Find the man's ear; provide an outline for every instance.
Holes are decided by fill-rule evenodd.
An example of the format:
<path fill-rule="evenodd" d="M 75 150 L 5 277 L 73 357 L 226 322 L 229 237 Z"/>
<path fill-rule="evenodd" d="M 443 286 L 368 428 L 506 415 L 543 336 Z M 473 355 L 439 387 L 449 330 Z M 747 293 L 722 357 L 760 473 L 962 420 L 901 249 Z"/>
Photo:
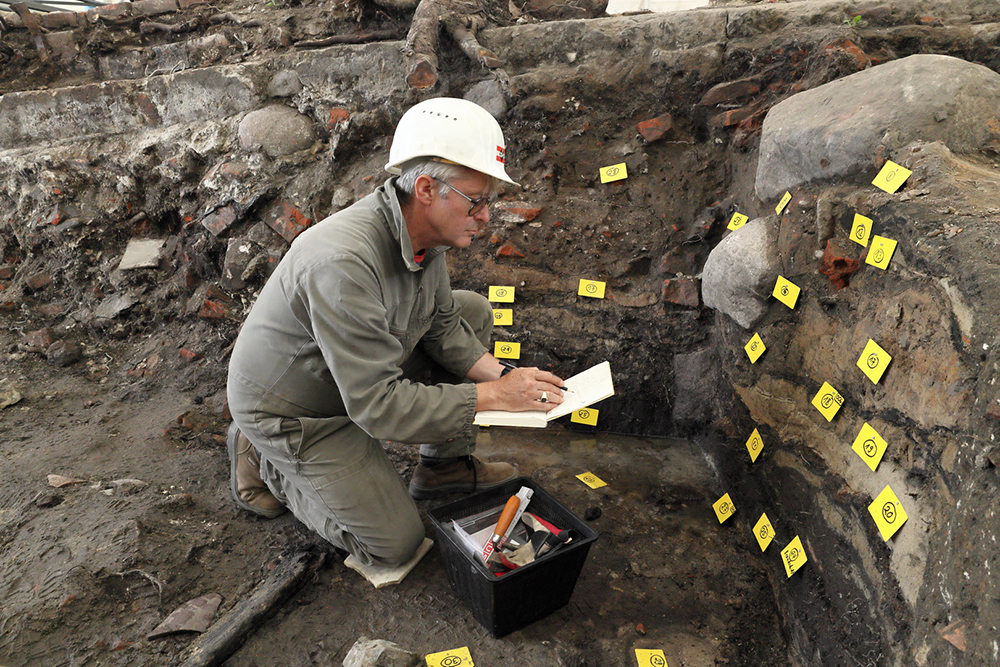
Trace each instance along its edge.
<path fill-rule="evenodd" d="M 435 191 L 435 182 L 429 175 L 423 174 L 415 180 L 413 198 L 417 201 L 424 205 L 430 205 Z"/>

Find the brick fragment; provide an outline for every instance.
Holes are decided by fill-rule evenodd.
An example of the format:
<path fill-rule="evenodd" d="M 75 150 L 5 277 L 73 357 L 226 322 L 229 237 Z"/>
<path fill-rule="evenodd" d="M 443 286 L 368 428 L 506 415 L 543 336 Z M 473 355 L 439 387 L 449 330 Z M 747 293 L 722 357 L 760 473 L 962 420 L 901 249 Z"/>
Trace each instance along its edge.
<path fill-rule="evenodd" d="M 149 16 L 158 15 L 177 11 L 178 6 L 177 0 L 137 0 L 132 3 L 132 10 L 136 15 Z"/>
<path fill-rule="evenodd" d="M 334 129 L 339 124 L 347 121 L 351 115 L 346 109 L 340 108 L 335 108 L 330 110 L 328 125 L 328 129 Z"/>
<path fill-rule="evenodd" d="M 501 246 L 496 252 L 496 257 L 515 257 L 522 258 L 526 256 L 511 244 L 508 243 Z"/>
<path fill-rule="evenodd" d="M 673 130 L 673 120 L 671 114 L 665 114 L 661 116 L 643 121 L 636 125 L 636 129 L 639 133 L 647 142 L 652 143 L 661 139 Z"/>
<path fill-rule="evenodd" d="M 854 62 L 854 68 L 857 70 L 865 69 L 871 65 L 871 60 L 854 42 L 846 38 L 839 38 L 825 47 L 827 52 L 837 52 L 847 54 Z"/>
<path fill-rule="evenodd" d="M 123 2 L 121 3 L 111 4 L 89 9 L 86 13 L 88 20 L 92 22 L 96 22 L 100 19 L 113 20 L 119 20 L 131 16 L 131 2 Z"/>
<path fill-rule="evenodd" d="M 313 221 L 287 200 L 280 200 L 269 211 L 263 221 L 289 243 L 290 243 L 303 231 L 311 225 Z"/>
<path fill-rule="evenodd" d="M 202 354 L 188 349 L 183 347 L 179 352 L 179 357 L 183 360 L 189 362 L 196 361 L 204 357 Z"/>
<path fill-rule="evenodd" d="M 154 353 L 139 363 L 133 368 L 126 373 L 126 376 L 133 378 L 140 378 L 152 375 L 162 359 L 159 355 Z"/>
<path fill-rule="evenodd" d="M 713 117 L 709 123 L 714 127 L 720 128 L 727 127 L 731 127 L 751 118 L 755 115 L 762 112 L 762 105 L 760 102 L 744 107 L 727 111 Z"/>
<path fill-rule="evenodd" d="M 671 303 L 683 306 L 696 308 L 700 306 L 700 300 L 698 283 L 696 279 L 692 278 L 674 278 L 664 280 L 661 296 L 662 301 Z"/>
<path fill-rule="evenodd" d="M 204 319 L 235 318 L 235 314 L 232 299 L 224 292 L 214 285 L 200 287 L 187 303 L 186 309 L 189 314 L 193 314 Z"/>
<path fill-rule="evenodd" d="M 51 284 L 53 280 L 51 275 L 44 272 L 40 272 L 27 277 L 25 280 L 25 286 L 33 292 L 37 292 Z"/>
<path fill-rule="evenodd" d="M 207 215 L 201 220 L 201 224 L 216 237 L 230 229 L 236 220 L 236 213 L 232 205 L 226 205 L 213 211 Z"/>
<path fill-rule="evenodd" d="M 860 261 L 850 256 L 854 250 L 849 246 L 850 242 L 831 238 L 827 243 L 821 263 L 819 272 L 827 277 L 836 288 L 841 289 L 849 285 L 850 278 L 860 267 Z"/>
<path fill-rule="evenodd" d="M 752 77 L 743 79 L 721 83 L 714 86 L 706 92 L 699 103 L 702 106 L 713 106 L 746 98 L 756 94 L 761 91 L 760 79 Z"/>
<path fill-rule="evenodd" d="M 495 204 L 495 210 L 500 219 L 504 222 L 520 224 L 534 220 L 541 213 L 542 208 L 534 205 L 528 202 L 520 201 L 500 201 Z"/>
<path fill-rule="evenodd" d="M 24 334 L 24 345 L 43 351 L 56 341 L 56 337 L 54 332 L 49 326 L 41 329 Z"/>

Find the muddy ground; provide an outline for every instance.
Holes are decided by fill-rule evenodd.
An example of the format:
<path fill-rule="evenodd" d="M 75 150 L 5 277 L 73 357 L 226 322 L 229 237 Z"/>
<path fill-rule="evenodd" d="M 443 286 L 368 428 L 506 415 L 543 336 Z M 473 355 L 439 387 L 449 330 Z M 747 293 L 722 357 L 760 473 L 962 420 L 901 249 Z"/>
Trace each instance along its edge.
<path fill-rule="evenodd" d="M 230 500 L 218 384 L 188 386 L 172 373 L 136 392 L 81 365 L 56 371 L 33 355 L 9 354 L 18 337 L 6 330 L 0 339 L 6 353 L 5 372 L 25 397 L 0 413 L 0 452 L 5 478 L 1 497 L 0 664 L 7 666 L 174 665 L 193 640 L 191 634 L 147 641 L 145 637 L 170 611 L 189 599 L 215 591 L 224 598 L 220 613 L 241 602 L 282 556 L 304 549 L 325 552 L 325 565 L 225 664 L 237 667 L 276 665 L 338 665 L 359 636 L 388 639 L 421 654 L 468 645 L 477 665 L 586 666 L 632 665 L 634 648 L 662 648 L 673 666 L 787 664 L 769 580 L 749 552 L 758 549 L 746 527 L 732 521 L 720 526 L 711 511 L 715 480 L 699 448 L 689 442 L 574 433 L 557 428 L 539 431 L 494 428 L 481 436 L 480 453 L 488 458 L 511 461 L 579 515 L 598 507 L 602 515 L 590 523 L 599 533 L 568 607 L 498 641 L 482 629 L 449 587 L 437 546 L 400 586 L 376 590 L 341 563 L 344 556 L 329 548 L 288 515 L 272 521 L 259 520 L 239 510 Z M 416 463 L 414 450 L 398 446 L 391 451 L 405 477 Z M 609 484 L 594 492 L 573 476 L 589 470 Z M 85 480 L 57 490 L 47 485 L 49 473 Z M 141 479 L 141 488 L 115 486 L 120 479 Z M 421 502 L 422 512 L 439 503 Z"/>

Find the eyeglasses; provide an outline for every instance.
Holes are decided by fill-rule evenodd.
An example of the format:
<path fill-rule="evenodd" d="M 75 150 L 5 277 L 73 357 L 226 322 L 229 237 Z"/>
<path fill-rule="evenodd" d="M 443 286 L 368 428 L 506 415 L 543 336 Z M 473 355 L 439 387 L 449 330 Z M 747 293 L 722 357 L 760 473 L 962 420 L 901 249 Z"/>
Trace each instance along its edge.
<path fill-rule="evenodd" d="M 432 179 L 449 187 L 462 197 L 469 201 L 471 204 L 467 214 L 469 217 L 473 217 L 491 203 L 491 199 L 487 194 L 474 199 L 466 195 L 457 189 L 452 185 L 441 179 L 431 176 Z"/>

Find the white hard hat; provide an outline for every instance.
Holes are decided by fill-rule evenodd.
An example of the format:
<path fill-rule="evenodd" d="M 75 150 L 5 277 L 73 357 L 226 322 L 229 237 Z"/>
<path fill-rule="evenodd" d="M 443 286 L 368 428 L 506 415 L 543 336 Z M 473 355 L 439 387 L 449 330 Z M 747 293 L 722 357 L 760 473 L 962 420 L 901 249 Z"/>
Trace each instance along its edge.
<path fill-rule="evenodd" d="M 389 154 L 389 161 L 385 168 L 390 173 L 400 175 L 402 165 L 417 158 L 435 158 L 467 167 L 512 184 L 517 185 L 505 172 L 505 143 L 501 127 L 490 113 L 475 103 L 464 99 L 441 97 L 420 102 L 404 113 L 396 128 Z"/>

